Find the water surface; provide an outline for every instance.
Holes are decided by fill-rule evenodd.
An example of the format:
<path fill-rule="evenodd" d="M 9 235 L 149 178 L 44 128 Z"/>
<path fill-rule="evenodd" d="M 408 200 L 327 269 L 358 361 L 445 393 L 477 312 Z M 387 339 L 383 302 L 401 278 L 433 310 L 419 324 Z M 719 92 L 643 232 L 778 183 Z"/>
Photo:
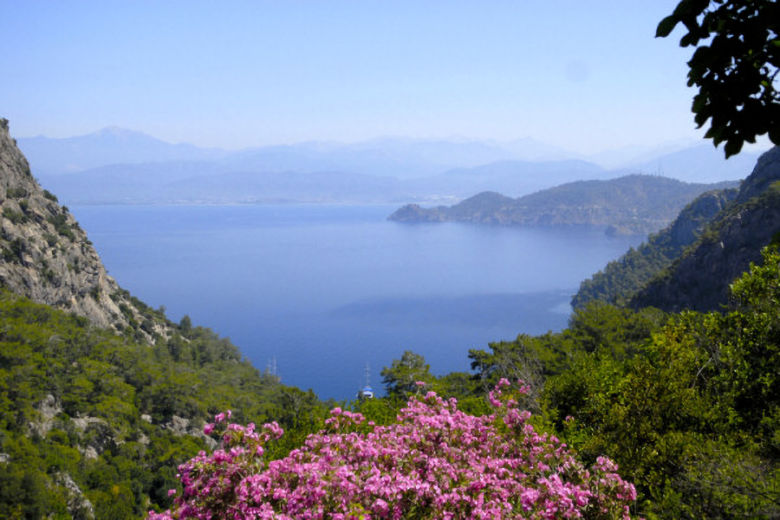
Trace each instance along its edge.
<path fill-rule="evenodd" d="M 515 338 L 519 332 L 534 334 L 565 328 L 570 310 L 567 302 L 582 280 L 640 241 L 637 237 L 606 237 L 602 232 L 484 227 L 461 224 L 408 225 L 386 221 L 394 206 L 264 205 L 230 206 L 80 206 L 71 208 L 100 254 L 108 270 L 120 285 L 153 307 L 165 306 L 167 315 L 176 322 L 187 313 L 195 324 L 206 326 L 231 339 L 258 368 L 264 369 L 273 358 L 284 383 L 314 389 L 321 398 L 351 398 L 363 381 L 366 362 L 371 365 L 373 386 L 382 387 L 379 371 L 408 349 L 423 354 L 436 374 L 469 370 L 468 349 L 486 348 L 489 342 Z"/>

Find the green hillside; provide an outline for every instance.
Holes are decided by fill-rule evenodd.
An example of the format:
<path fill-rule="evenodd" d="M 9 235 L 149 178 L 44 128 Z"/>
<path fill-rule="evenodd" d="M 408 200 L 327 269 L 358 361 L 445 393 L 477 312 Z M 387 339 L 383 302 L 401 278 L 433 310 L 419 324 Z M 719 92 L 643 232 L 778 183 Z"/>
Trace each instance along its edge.
<path fill-rule="evenodd" d="M 243 422 L 277 420 L 289 433 L 288 444 L 277 446 L 281 453 L 300 442 L 304 435 L 320 427 L 326 408 L 313 394 L 282 385 L 274 376 L 257 372 L 230 342 L 201 327 L 193 327 L 185 317 L 170 338 L 151 347 L 94 327 L 87 320 L 3 291 L 0 296 L 0 467 L 0 518 L 124 518 L 140 518 L 149 508 L 168 506 L 167 490 L 175 486 L 176 466 L 215 443 L 202 434 L 202 425 L 216 413 L 229 409 Z"/>
<path fill-rule="evenodd" d="M 780 517 L 780 304 L 780 250 L 775 246 L 765 249 L 761 260 L 731 284 L 730 305 L 725 312 L 667 314 L 653 307 L 637 311 L 594 301 L 575 311 L 566 330 L 537 336 L 519 335 L 516 340 L 499 342 L 469 353 L 474 374 L 452 374 L 439 378 L 429 375 L 423 357 L 405 353 L 406 363 L 399 363 L 383 372 L 389 391 L 398 390 L 398 381 L 412 378 L 427 381 L 430 388 L 457 397 L 468 408 L 502 377 L 524 380 L 531 388 L 521 404 L 534 412 L 534 426 L 555 434 L 575 448 L 587 465 L 604 453 L 618 462 L 620 475 L 637 485 L 638 498 L 631 514 L 654 519 L 744 518 L 769 519 Z"/>

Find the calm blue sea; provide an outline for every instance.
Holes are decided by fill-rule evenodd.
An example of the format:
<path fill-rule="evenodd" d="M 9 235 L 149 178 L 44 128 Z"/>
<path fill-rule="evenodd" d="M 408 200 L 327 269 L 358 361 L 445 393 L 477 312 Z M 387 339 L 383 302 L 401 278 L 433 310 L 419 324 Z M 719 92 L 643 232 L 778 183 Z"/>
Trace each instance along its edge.
<path fill-rule="evenodd" d="M 153 307 L 165 306 L 168 316 L 176 322 L 187 313 L 195 324 L 209 327 L 232 340 L 257 367 L 263 369 L 274 359 L 283 382 L 306 389 L 311 388 L 322 398 L 351 399 L 364 380 L 366 363 L 370 364 L 373 387 L 381 387 L 380 370 L 408 349 L 424 355 L 435 374 L 469 370 L 468 349 L 486 348 L 490 342 L 515 338 L 519 332 L 534 334 L 565 328 L 570 311 L 568 303 L 579 282 L 640 241 L 637 237 L 608 237 L 598 232 L 519 229 L 452 224 L 403 225 L 385 220 L 395 208 L 388 206 L 274 205 L 238 205 L 234 206 L 79 206 L 70 208 L 95 245 L 109 272 L 121 285 Z"/>

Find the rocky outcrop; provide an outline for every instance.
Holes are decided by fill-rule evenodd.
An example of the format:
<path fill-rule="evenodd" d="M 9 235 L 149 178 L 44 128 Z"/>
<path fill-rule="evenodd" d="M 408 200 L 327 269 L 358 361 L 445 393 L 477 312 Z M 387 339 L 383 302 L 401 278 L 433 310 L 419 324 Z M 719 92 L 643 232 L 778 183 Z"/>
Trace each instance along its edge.
<path fill-rule="evenodd" d="M 35 422 L 30 422 L 30 429 L 36 433 L 41 437 L 45 437 L 52 428 L 56 418 L 63 410 L 61 405 L 52 394 L 47 394 L 47 396 L 40 402 L 36 408 L 40 415 L 40 420 Z"/>
<path fill-rule="evenodd" d="M 760 250 L 774 240 L 780 239 L 780 147 L 775 147 L 761 157 L 752 173 L 742 184 L 734 203 L 718 214 L 695 244 L 685 250 L 675 262 L 633 297 L 631 307 L 653 306 L 669 311 L 688 309 L 703 311 L 718 310 L 728 302 L 728 289 L 732 281 L 748 268 L 751 262 L 759 262 L 761 258 Z"/>
<path fill-rule="evenodd" d="M 780 146 L 776 146 L 760 156 L 750 176 L 745 179 L 741 185 L 739 194 L 737 198 L 737 203 L 744 203 L 751 199 L 759 196 L 766 192 L 772 184 L 780 179 Z"/>
<path fill-rule="evenodd" d="M 173 415 L 170 421 L 161 425 L 163 429 L 170 430 L 175 436 L 188 436 L 197 437 L 203 440 L 210 449 L 215 449 L 217 445 L 216 441 L 211 437 L 205 434 L 202 427 L 195 427 L 190 419 L 189 419 L 175 415 Z"/>
<path fill-rule="evenodd" d="M 130 327 L 135 330 L 136 336 L 151 342 L 156 334 L 165 335 L 165 325 L 151 322 L 145 314 L 107 273 L 93 246 L 68 209 L 58 203 L 56 196 L 42 189 L 33 177 L 27 161 L 10 136 L 8 121 L 0 118 L 0 270 L 0 286 L 36 301 L 84 316 L 97 326 L 122 331 Z"/>
<path fill-rule="evenodd" d="M 94 508 L 92 504 L 69 474 L 61 472 L 55 475 L 55 482 L 66 490 L 66 502 L 68 511 L 73 519 L 84 520 L 92 520 L 95 516 Z"/>
<path fill-rule="evenodd" d="M 685 248 L 695 242 L 710 222 L 734 200 L 738 193 L 738 189 L 729 189 L 725 190 L 716 190 L 704 193 L 698 197 L 681 211 L 679 215 L 666 231 L 668 235 L 668 242 L 676 251 L 675 256 L 679 255 Z"/>

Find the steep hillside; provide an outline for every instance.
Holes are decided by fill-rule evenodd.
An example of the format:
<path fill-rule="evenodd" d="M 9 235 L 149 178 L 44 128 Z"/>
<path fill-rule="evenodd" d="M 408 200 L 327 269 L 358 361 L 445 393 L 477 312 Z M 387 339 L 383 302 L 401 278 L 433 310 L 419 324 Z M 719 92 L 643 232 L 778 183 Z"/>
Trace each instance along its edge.
<path fill-rule="evenodd" d="M 718 214 L 695 244 L 685 250 L 679 258 L 632 298 L 630 303 L 632 307 L 653 306 L 672 311 L 683 309 L 706 310 L 718 309 L 727 302 L 729 283 L 747 269 L 750 263 L 760 261 L 760 249 L 779 237 L 780 229 L 780 147 L 776 147 L 761 156 L 751 175 L 743 182 L 734 203 Z"/>
<path fill-rule="evenodd" d="M 146 341 L 152 341 L 155 335 L 165 335 L 165 329 L 152 311 L 123 291 L 107 273 L 101 261 L 86 235 L 66 207 L 59 205 L 56 196 L 42 189 L 33 177 L 27 162 L 9 133 L 8 121 L 0 118 L 0 209 L 2 216 L 0 223 L 0 286 L 40 303 L 47 304 L 85 317 L 98 326 L 111 328 L 117 331 L 131 330 Z"/>
<path fill-rule="evenodd" d="M 618 260 L 609 263 L 604 269 L 581 283 L 580 289 L 572 299 L 572 307 L 581 308 L 590 301 L 597 300 L 619 305 L 625 305 L 635 293 L 682 254 L 683 250 L 694 242 L 704 230 L 708 223 L 736 197 L 738 190 L 733 188 L 722 190 L 714 190 L 701 195 L 683 209 L 673 223 L 663 230 L 650 236 L 647 241 L 636 249 L 632 248 Z"/>
<path fill-rule="evenodd" d="M 646 234 L 660 229 L 674 218 L 683 206 L 701 193 L 712 189 L 728 187 L 729 183 L 713 185 L 699 184 L 689 184 L 662 177 L 642 175 L 631 175 L 611 180 L 577 181 L 515 199 L 495 193 L 481 193 L 453 206 L 425 209 L 413 204 L 402 207 L 391 215 L 388 219 L 400 222 L 442 222 L 449 221 L 501 225 L 544 226 L 591 226 L 605 228 L 609 233 L 626 234 Z"/>
<path fill-rule="evenodd" d="M 109 276 L 83 230 L 53 194 L 41 189 L 9 133 L 7 120 L 0 119 L 0 324 L 0 518 L 52 518 L 101 519 L 142 518 L 151 507 L 170 507 L 177 466 L 203 449 L 217 445 L 214 439 L 203 433 L 203 427 L 215 414 L 230 409 L 245 422 L 278 421 L 291 438 L 275 447 L 276 455 L 284 454 L 305 435 L 322 427 L 325 409 L 314 393 L 283 385 L 277 376 L 257 371 L 230 341 L 192 323 L 186 315 L 177 326 L 124 291 Z"/>

